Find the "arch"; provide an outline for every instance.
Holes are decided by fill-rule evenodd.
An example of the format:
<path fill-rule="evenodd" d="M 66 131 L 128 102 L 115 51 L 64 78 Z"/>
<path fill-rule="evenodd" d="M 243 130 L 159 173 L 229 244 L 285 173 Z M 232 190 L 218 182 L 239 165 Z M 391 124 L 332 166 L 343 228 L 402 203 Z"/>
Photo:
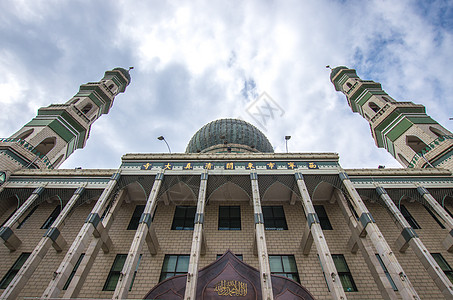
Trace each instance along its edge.
<path fill-rule="evenodd" d="M 82 109 L 81 111 L 86 115 L 89 113 L 87 112 L 90 112 L 92 108 L 92 104 L 91 103 L 87 103 Z"/>
<path fill-rule="evenodd" d="M 432 126 L 429 126 L 429 130 L 437 136 L 437 137 L 441 137 L 445 135 L 444 133 L 437 128 Z"/>
<path fill-rule="evenodd" d="M 147 194 L 144 187 L 138 181 L 134 181 L 122 188 L 126 189 L 130 200 L 137 201 L 146 201 L 147 199 Z"/>
<path fill-rule="evenodd" d="M 114 88 L 114 84 L 111 84 L 107 87 L 111 90 Z"/>
<path fill-rule="evenodd" d="M 229 181 L 224 183 L 212 191 L 207 199 L 207 201 L 212 201 L 221 200 L 219 201 L 232 200 L 240 201 L 242 200 L 249 201 L 250 199 L 248 194 L 244 189 L 234 182 Z"/>
<path fill-rule="evenodd" d="M 45 139 L 44 139 L 39 145 L 34 148 L 37 151 L 41 154 L 43 155 L 47 155 L 55 146 L 56 142 L 56 137 L 49 137 Z"/>
<path fill-rule="evenodd" d="M 25 139 L 31 135 L 34 131 L 33 127 L 32 129 L 29 129 L 21 133 L 17 138 L 20 139 Z"/>
<path fill-rule="evenodd" d="M 75 104 L 78 102 L 79 102 L 80 98 L 76 98 L 72 100 L 71 103 L 72 104 L 74 105 Z"/>
<path fill-rule="evenodd" d="M 180 181 L 171 186 L 167 189 L 161 194 L 161 198 L 167 203 L 171 201 L 174 203 L 177 203 L 191 201 L 197 201 L 197 197 L 194 192 L 191 188 L 186 182 Z"/>
<path fill-rule="evenodd" d="M 409 163 L 405 157 L 400 153 L 398 153 L 398 157 L 403 164 L 403 165 L 408 166 L 409 164 Z"/>
<path fill-rule="evenodd" d="M 290 201 L 290 203 L 293 196 L 293 191 L 285 185 L 280 182 L 277 181 L 273 183 L 266 189 L 261 197 L 262 202 L 263 201 L 267 200 L 274 201 Z"/>
<path fill-rule="evenodd" d="M 352 84 L 349 82 L 346 83 L 346 84 L 348 88 L 352 88 Z"/>
<path fill-rule="evenodd" d="M 374 102 L 369 102 L 368 105 L 376 114 L 380 109 L 380 107 Z"/>
<path fill-rule="evenodd" d="M 333 199 L 335 187 L 331 184 L 327 182 L 321 180 L 315 188 L 312 194 L 312 202 L 317 201 L 330 201 Z"/>
<path fill-rule="evenodd" d="M 55 168 L 58 167 L 64 156 L 64 154 L 61 154 L 58 158 L 53 164 L 54 169 Z"/>
<path fill-rule="evenodd" d="M 406 138 L 406 143 L 414 152 L 418 153 L 422 151 L 423 149 L 427 147 L 427 146 L 421 139 L 416 136 L 410 135 L 409 134 Z"/>

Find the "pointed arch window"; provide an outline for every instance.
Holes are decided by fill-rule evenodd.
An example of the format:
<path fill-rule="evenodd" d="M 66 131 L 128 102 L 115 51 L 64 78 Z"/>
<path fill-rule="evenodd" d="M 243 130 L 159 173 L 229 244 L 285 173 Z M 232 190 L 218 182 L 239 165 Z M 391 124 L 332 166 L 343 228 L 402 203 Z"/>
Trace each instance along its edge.
<path fill-rule="evenodd" d="M 64 156 L 64 154 L 60 155 L 60 156 L 53 164 L 54 169 L 55 168 L 59 166 L 59 164 L 63 158 Z"/>
<path fill-rule="evenodd" d="M 374 102 L 369 102 L 368 106 L 376 113 L 380 110 L 380 107 Z"/>
<path fill-rule="evenodd" d="M 24 139 L 28 137 L 33 133 L 34 129 L 30 129 L 28 130 L 27 130 L 20 134 L 17 138 L 20 139 Z"/>
<path fill-rule="evenodd" d="M 406 166 L 410 165 L 409 164 L 409 163 L 405 157 L 400 153 L 398 153 L 398 157 L 402 163 Z"/>
<path fill-rule="evenodd" d="M 90 103 L 87 104 L 83 107 L 81 111 L 86 115 L 89 113 L 92 108 L 92 104 Z"/>
<path fill-rule="evenodd" d="M 437 128 L 431 126 L 430 125 L 429 130 L 433 133 L 438 137 L 440 137 L 444 135 L 444 133 L 443 133 Z"/>
<path fill-rule="evenodd" d="M 416 136 L 410 135 L 406 137 L 406 143 L 414 152 L 418 153 L 422 151 L 427 145 L 419 138 Z"/>
<path fill-rule="evenodd" d="M 56 137 L 51 137 L 44 139 L 39 145 L 35 147 L 35 150 L 39 152 L 39 153 L 43 155 L 47 155 L 54 147 L 56 143 Z"/>

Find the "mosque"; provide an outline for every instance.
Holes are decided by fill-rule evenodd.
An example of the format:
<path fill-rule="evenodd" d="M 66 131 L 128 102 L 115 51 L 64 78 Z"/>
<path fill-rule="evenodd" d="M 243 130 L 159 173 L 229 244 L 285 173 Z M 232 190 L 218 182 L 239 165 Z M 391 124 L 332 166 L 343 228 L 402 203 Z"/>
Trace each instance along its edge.
<path fill-rule="evenodd" d="M 337 153 L 276 153 L 265 135 L 253 125 L 238 119 L 219 119 L 204 125 L 190 140 L 184 153 L 131 153 L 123 155 L 121 165 L 116 169 L 59 169 L 60 164 L 76 150 L 84 147 L 92 124 L 111 109 L 116 96 L 125 91 L 132 80 L 128 70 L 119 67 L 107 72 L 100 81 L 81 85 L 78 93 L 64 104 L 53 104 L 39 109 L 37 116 L 8 138 L 0 139 L 0 254 L 0 299 L 267 299 L 453 299 L 453 176 L 453 135 L 425 113 L 425 106 L 395 100 L 384 91 L 379 83 L 358 78 L 355 70 L 342 66 L 331 70 L 330 78 L 336 90 L 344 94 L 353 112 L 358 113 L 370 124 L 372 136 L 378 147 L 384 148 L 403 165 L 400 169 L 342 169 Z"/>

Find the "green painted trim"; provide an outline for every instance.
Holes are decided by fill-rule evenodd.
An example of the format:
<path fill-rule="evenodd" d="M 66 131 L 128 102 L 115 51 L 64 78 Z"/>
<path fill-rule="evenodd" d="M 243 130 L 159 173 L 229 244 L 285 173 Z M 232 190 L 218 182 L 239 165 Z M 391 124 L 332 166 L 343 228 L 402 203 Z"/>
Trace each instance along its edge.
<path fill-rule="evenodd" d="M 388 137 L 393 143 L 411 127 L 413 126 L 413 123 L 408 120 L 407 118 L 403 118 L 400 122 L 387 133 L 386 132 L 386 137 Z"/>
<path fill-rule="evenodd" d="M 82 134 L 83 133 L 84 135 L 86 131 L 85 127 L 78 122 L 65 110 L 51 110 L 39 109 L 38 112 L 38 116 L 46 116 L 51 115 L 55 116 L 56 115 L 60 116 L 72 127 L 77 131 Z"/>
<path fill-rule="evenodd" d="M 103 99 L 106 105 L 103 110 L 102 113 L 108 113 L 112 100 L 109 98 L 107 94 L 105 94 L 99 86 L 100 85 L 84 85 L 80 86 L 80 91 L 91 91 L 91 92 L 96 94 L 102 99 Z"/>
<path fill-rule="evenodd" d="M 104 107 L 104 103 L 98 98 L 97 98 L 95 94 L 91 93 L 88 96 L 88 98 L 92 100 L 100 110 L 101 109 Z"/>
<path fill-rule="evenodd" d="M 6 155 L 17 162 L 25 167 L 26 166 L 31 162 L 29 161 L 24 159 L 18 156 L 18 155 L 11 151 L 7 149 L 4 149 L 0 150 L 1 153 L 5 153 L 5 155 Z"/>
<path fill-rule="evenodd" d="M 67 142 L 71 141 L 73 139 L 78 137 L 75 135 L 59 122 L 56 120 L 51 121 L 48 126 L 50 128 L 64 140 Z"/>
<path fill-rule="evenodd" d="M 380 89 L 382 90 L 380 84 L 375 82 L 365 82 L 367 83 L 362 82 L 361 86 L 351 95 L 350 96 L 351 102 L 356 102 L 356 99 L 365 91 L 371 88 Z"/>
<path fill-rule="evenodd" d="M 360 97 L 356 100 L 358 100 L 357 105 L 358 105 L 362 107 L 363 107 L 363 106 L 373 95 L 369 90 L 363 97 Z"/>
<path fill-rule="evenodd" d="M 385 137 L 386 141 L 386 143 L 385 147 L 388 152 L 394 157 L 397 157 L 395 156 L 394 145 L 393 141 L 392 141 L 387 137 Z"/>
<path fill-rule="evenodd" d="M 343 78 L 343 76 L 346 76 L 348 78 L 359 78 L 357 75 L 355 70 L 351 69 L 341 69 L 336 76 L 336 79 L 333 80 L 334 85 L 337 91 L 340 91 L 342 86 L 342 85 L 339 84 L 339 79 Z"/>
<path fill-rule="evenodd" d="M 75 139 L 72 139 L 72 140 L 68 142 L 67 147 L 66 153 L 66 157 L 69 157 L 76 149 L 75 143 Z M 77 148 L 81 148 L 83 147 L 79 147 Z"/>
<path fill-rule="evenodd" d="M 418 117 L 409 117 L 408 115 L 407 119 L 411 121 L 412 123 L 417 124 L 438 124 L 437 122 L 432 119 L 432 118 L 428 116 Z"/>
<path fill-rule="evenodd" d="M 453 154 L 453 149 L 444 154 L 439 158 L 433 161 L 432 164 L 432 165 L 437 166 L 444 162 L 444 161 L 452 158 Z"/>
<path fill-rule="evenodd" d="M 423 107 L 398 107 L 377 126 L 376 126 L 375 130 L 380 132 L 383 130 L 396 119 L 402 114 L 409 113 L 425 113 L 425 108 Z"/>

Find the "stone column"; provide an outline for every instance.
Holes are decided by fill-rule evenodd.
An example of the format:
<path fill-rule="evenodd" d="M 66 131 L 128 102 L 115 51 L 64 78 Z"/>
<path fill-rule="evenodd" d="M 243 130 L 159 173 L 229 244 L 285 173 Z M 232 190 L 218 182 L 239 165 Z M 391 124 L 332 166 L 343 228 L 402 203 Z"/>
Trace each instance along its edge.
<path fill-rule="evenodd" d="M 453 285 L 424 245 L 416 233 L 402 215 L 384 188 L 377 186 L 376 190 L 382 200 L 402 230 L 401 234 L 397 241 L 397 246 L 403 253 L 407 248 L 409 244 L 422 263 L 435 283 L 447 299 L 453 299 Z"/>
<path fill-rule="evenodd" d="M 88 247 L 85 252 L 85 255 L 81 262 L 68 287 L 63 296 L 64 299 L 70 299 L 77 298 L 80 291 L 92 267 L 101 247 L 103 243 L 102 239 L 94 237 L 91 241 Z M 104 231 L 108 232 L 123 202 L 127 195 L 126 189 L 122 189 L 116 196 L 112 201 L 112 205 L 103 219 L 102 224 L 104 227 Z"/>
<path fill-rule="evenodd" d="M 64 227 L 64 222 L 69 213 L 84 191 L 85 187 L 78 187 L 73 195 L 52 225 L 47 231 L 24 264 L 17 274 L 5 290 L 0 298 L 5 299 L 16 299 L 21 290 L 26 284 L 46 254 L 52 244 L 59 253 L 66 244 L 63 238 L 60 234 L 61 229 Z"/>
<path fill-rule="evenodd" d="M 100 219 L 100 215 L 106 207 L 112 193 L 115 189 L 118 181 L 120 177 L 120 173 L 114 173 L 111 178 L 106 188 L 101 195 L 79 232 L 65 256 L 58 269 L 54 273 L 53 279 L 51 281 L 41 297 L 42 299 L 46 299 L 59 297 L 61 291 L 63 287 L 74 267 L 79 257 L 86 247 L 92 235 L 97 236 L 102 238 L 102 232 L 104 228 Z"/>
<path fill-rule="evenodd" d="M 28 198 L 13 215 L 0 229 L 0 237 L 2 238 L 5 245 L 10 251 L 15 251 L 22 243 L 18 237 L 14 233 L 12 229 L 13 225 L 19 220 L 28 209 L 42 193 L 45 188 L 45 184 L 35 189 L 32 194 Z"/>
<path fill-rule="evenodd" d="M 195 300 L 196 298 L 199 259 L 202 249 L 203 233 L 204 213 L 206 198 L 206 191 L 208 174 L 206 169 L 205 172 L 201 174 L 201 179 L 198 199 L 197 206 L 197 211 L 195 216 L 193 237 L 190 257 L 187 277 L 185 294 L 184 299 L 187 300 Z"/>
<path fill-rule="evenodd" d="M 394 254 L 364 203 L 346 173 L 342 172 L 338 174 L 351 199 L 351 203 L 354 209 L 359 216 L 359 221 L 358 225 L 360 229 L 361 235 L 368 235 L 374 247 L 382 259 L 394 281 L 403 299 L 420 299 L 412 284 L 397 260 Z"/>
<path fill-rule="evenodd" d="M 348 205 L 343 193 L 339 190 L 335 188 L 335 197 L 337 198 L 338 204 L 343 213 L 344 216 L 348 222 L 348 226 L 351 232 L 351 236 L 347 243 L 352 253 L 356 253 L 360 249 L 363 257 L 381 293 L 382 299 L 399 299 L 395 292 L 380 263 L 376 257 L 376 252 L 368 238 L 360 236 L 358 222 Z"/>
<path fill-rule="evenodd" d="M 429 192 L 428 190 L 420 185 L 415 185 L 417 186 L 417 190 L 426 202 L 428 204 L 428 208 L 440 217 L 444 222 L 446 227 L 449 231 L 449 233 L 443 242 L 443 246 L 450 252 L 453 252 L 453 219 L 439 203 L 434 198 Z"/>
<path fill-rule="evenodd" d="M 254 170 L 250 175 L 251 181 L 251 185 L 253 197 L 253 203 L 255 222 L 255 226 L 256 242 L 259 262 L 262 297 L 263 300 L 273 300 L 273 295 L 270 268 L 266 242 L 265 235 L 264 219 L 261 207 L 257 173 Z"/>
<path fill-rule="evenodd" d="M 314 241 L 316 246 L 317 252 L 325 274 L 325 278 L 329 287 L 333 299 L 347 299 L 331 255 L 315 210 L 301 173 L 296 173 L 295 175 L 302 199 L 301 200 L 305 213 L 307 221 L 302 241 L 303 254 L 308 255 L 312 242 Z"/>
<path fill-rule="evenodd" d="M 156 254 L 157 248 L 150 237 L 150 228 L 152 220 L 157 203 L 157 197 L 163 178 L 163 170 L 157 174 L 150 194 L 143 212 L 140 219 L 139 224 L 137 229 L 126 260 L 122 270 L 115 290 L 112 299 L 126 299 L 128 295 L 129 290 L 138 260 L 144 244 L 145 240 L 149 241 L 148 248 L 151 254 Z"/>

